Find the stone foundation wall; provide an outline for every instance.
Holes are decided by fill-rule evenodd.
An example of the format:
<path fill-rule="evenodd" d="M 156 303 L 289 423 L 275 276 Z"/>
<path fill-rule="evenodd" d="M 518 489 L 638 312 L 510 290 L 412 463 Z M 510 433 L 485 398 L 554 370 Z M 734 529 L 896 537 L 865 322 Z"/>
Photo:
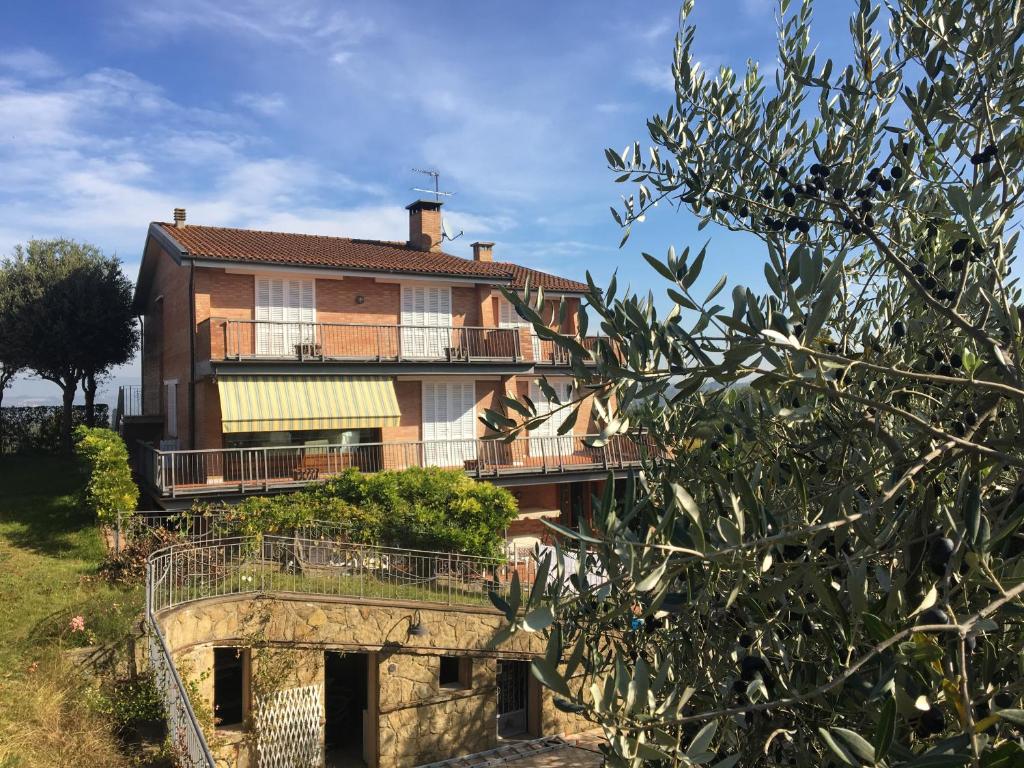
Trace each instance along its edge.
<path fill-rule="evenodd" d="M 489 643 L 506 620 L 489 608 L 471 609 L 423 604 L 404 604 L 326 598 L 233 596 L 202 601 L 163 612 L 159 619 L 180 670 L 188 677 L 201 707 L 213 711 L 213 647 L 221 646 L 252 647 L 251 666 L 254 689 L 262 683 L 261 670 L 275 669 L 278 688 L 320 685 L 323 716 L 324 650 L 368 653 L 370 718 L 363 736 L 370 768 L 407 768 L 424 763 L 485 750 L 497 744 L 497 658 L 529 659 L 544 653 L 543 637 L 521 632 L 494 650 Z M 579 717 L 559 712 L 553 705 L 553 696 L 531 679 L 532 725 L 533 736 L 573 733 L 593 727 Z M 245 766 L 255 763 L 250 738 L 239 731 L 218 729 L 210 745 L 232 765 Z M 440 686 L 439 675 L 442 655 L 469 659 L 469 675 L 459 684 Z M 409 635 L 409 627 L 417 621 L 426 631 L 426 635 Z"/>

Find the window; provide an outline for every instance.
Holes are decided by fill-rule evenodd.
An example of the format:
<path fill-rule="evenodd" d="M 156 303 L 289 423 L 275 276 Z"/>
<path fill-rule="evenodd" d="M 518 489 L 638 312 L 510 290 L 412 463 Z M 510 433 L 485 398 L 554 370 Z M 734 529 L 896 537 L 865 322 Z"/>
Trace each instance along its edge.
<path fill-rule="evenodd" d="M 165 438 L 177 438 L 177 380 L 168 380 L 164 382 L 165 390 L 165 407 L 164 411 L 165 415 Z"/>
<path fill-rule="evenodd" d="M 313 280 L 288 279 L 256 277 L 255 285 L 256 354 L 275 357 L 295 355 L 298 345 L 315 343 L 315 289 Z"/>
<path fill-rule="evenodd" d="M 434 359 L 442 358 L 451 344 L 452 306 L 451 287 L 438 287 L 403 285 L 401 289 L 401 353 L 404 357 Z"/>
<path fill-rule="evenodd" d="M 466 657 L 442 656 L 440 660 L 439 675 L 439 686 L 443 688 L 456 689 L 467 689 L 471 688 L 472 672 L 472 663 L 470 658 Z"/>
<path fill-rule="evenodd" d="M 424 381 L 422 391 L 422 420 L 425 462 L 428 466 L 459 467 L 476 458 L 475 383 L 443 382 Z"/>
<path fill-rule="evenodd" d="M 233 647 L 214 648 L 214 712 L 215 722 L 218 727 L 226 727 L 242 725 L 248 713 L 248 688 L 249 654 L 248 649 Z"/>
<path fill-rule="evenodd" d="M 541 345 L 539 337 L 536 334 L 531 322 L 521 317 L 516 310 L 512 303 L 507 300 L 504 296 L 499 296 L 499 327 L 504 328 L 516 328 L 523 327 L 528 328 L 531 335 L 531 340 L 534 360 L 539 360 L 541 356 Z"/>

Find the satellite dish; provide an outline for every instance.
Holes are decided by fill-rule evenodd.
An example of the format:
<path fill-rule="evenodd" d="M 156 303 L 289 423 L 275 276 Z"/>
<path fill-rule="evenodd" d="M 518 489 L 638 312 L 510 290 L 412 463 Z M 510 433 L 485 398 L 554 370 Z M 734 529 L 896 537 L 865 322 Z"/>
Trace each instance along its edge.
<path fill-rule="evenodd" d="M 462 230 L 453 235 L 451 230 L 446 220 L 442 218 L 441 224 L 442 230 L 442 239 L 444 240 L 453 241 L 464 234 Z"/>

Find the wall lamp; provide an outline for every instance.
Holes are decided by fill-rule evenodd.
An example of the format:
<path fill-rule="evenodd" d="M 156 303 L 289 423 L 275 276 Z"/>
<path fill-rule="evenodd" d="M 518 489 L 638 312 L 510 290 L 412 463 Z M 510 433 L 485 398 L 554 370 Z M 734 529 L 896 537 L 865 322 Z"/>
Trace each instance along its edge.
<path fill-rule="evenodd" d="M 417 610 L 410 618 L 410 625 L 408 631 L 408 635 L 412 637 L 424 637 L 429 635 L 429 630 L 423 625 L 419 610 Z"/>
<path fill-rule="evenodd" d="M 356 295 L 355 298 L 355 303 L 359 305 L 362 305 L 365 301 L 365 296 L 363 295 Z"/>

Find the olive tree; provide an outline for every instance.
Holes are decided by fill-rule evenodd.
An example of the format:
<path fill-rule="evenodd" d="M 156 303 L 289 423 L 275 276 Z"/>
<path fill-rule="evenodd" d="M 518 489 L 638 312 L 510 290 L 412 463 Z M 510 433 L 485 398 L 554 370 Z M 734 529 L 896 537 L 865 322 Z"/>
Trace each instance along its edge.
<path fill-rule="evenodd" d="M 603 440 L 644 435 L 645 469 L 623 494 L 604 493 L 592 521 L 566 529 L 537 586 L 505 604 L 509 630 L 546 632 L 549 652 L 533 671 L 558 696 L 557 705 L 605 727 L 612 765 L 1010 766 L 1024 762 L 1022 593 L 1024 589 L 1024 381 L 1021 294 L 1011 269 L 1019 232 L 1024 142 L 1024 5 L 1018 0 L 889 0 L 882 9 L 864 0 L 853 7 L 851 64 L 835 64 L 814 54 L 810 2 L 779 8 L 779 64 L 769 85 L 754 62 L 742 73 L 705 74 L 694 64 L 690 0 L 685 3 L 674 55 L 675 104 L 649 121 L 650 146 L 607 151 L 609 168 L 630 191 L 614 214 L 626 236 L 663 201 L 707 227 L 741 231 L 763 254 L 764 287 L 728 286 L 725 276 L 705 295 L 695 293 L 698 278 L 714 261 L 714 247 L 644 257 L 665 282 L 664 297 L 619 295 L 614 279 L 603 291 L 589 281 L 588 314 L 604 334 L 591 366 L 580 338 L 556 335 L 540 322 L 541 290 L 512 297 L 537 330 L 570 352 L 582 395 L 596 396 Z M 483 418 L 508 433 L 532 428 L 546 417 L 531 402 L 506 399 Z M 580 400 L 556 404 L 575 413 Z"/>

